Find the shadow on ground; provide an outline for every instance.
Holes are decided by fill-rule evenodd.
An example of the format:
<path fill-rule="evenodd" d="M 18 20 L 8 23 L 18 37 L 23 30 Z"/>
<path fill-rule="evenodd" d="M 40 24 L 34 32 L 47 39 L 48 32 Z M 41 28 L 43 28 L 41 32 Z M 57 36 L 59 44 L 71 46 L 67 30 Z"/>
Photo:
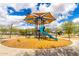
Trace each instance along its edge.
<path fill-rule="evenodd" d="M 30 55 L 37 56 L 79 56 L 79 48 L 75 47 L 61 47 L 63 48 L 59 48 L 47 49 L 39 49 L 34 51 L 34 54 L 30 54 L 26 52 L 25 52 L 22 54 L 23 53 L 19 54 L 16 55 L 28 56 L 32 56 Z"/>

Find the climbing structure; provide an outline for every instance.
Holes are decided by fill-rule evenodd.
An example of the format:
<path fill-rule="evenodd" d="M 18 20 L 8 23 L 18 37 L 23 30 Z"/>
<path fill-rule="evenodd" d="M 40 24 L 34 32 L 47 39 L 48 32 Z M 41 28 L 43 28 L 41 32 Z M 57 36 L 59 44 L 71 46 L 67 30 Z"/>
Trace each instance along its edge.
<path fill-rule="evenodd" d="M 48 12 L 41 13 L 41 12 L 37 13 L 34 13 L 27 16 L 26 16 L 24 20 L 28 23 L 33 24 L 37 25 L 36 26 L 36 37 L 37 35 L 39 39 L 41 34 L 42 34 L 49 37 L 50 38 L 55 39 L 53 40 L 57 40 L 59 39 L 55 38 L 51 35 L 46 32 L 45 32 L 44 28 L 45 30 L 44 24 L 48 24 L 55 20 L 56 20 L 54 16 L 50 15 L 52 14 Z"/>

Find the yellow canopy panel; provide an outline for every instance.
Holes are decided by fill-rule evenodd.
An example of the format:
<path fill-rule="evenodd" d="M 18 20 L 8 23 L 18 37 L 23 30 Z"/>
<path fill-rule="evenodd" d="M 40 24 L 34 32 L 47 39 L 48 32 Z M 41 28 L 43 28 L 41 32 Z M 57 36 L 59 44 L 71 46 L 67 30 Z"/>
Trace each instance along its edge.
<path fill-rule="evenodd" d="M 24 18 L 26 19 L 24 19 L 27 23 L 36 24 L 35 21 L 37 17 L 42 17 L 42 21 L 45 20 L 44 23 L 45 24 L 51 23 L 51 22 L 55 20 L 55 17 L 51 15 L 52 14 L 48 12 L 47 14 L 47 12 L 43 13 L 39 12 L 40 13 L 34 13 L 29 15 Z"/>

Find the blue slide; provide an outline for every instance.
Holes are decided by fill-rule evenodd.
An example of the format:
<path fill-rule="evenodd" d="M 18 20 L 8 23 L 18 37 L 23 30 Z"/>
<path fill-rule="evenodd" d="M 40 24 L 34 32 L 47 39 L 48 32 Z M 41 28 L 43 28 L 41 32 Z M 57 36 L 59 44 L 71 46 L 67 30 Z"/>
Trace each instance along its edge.
<path fill-rule="evenodd" d="M 46 35 L 50 38 L 55 39 L 53 40 L 58 40 L 58 39 L 49 34 L 45 31 L 43 30 L 45 29 L 44 25 L 40 25 L 40 33 L 43 33 L 41 34 Z"/>

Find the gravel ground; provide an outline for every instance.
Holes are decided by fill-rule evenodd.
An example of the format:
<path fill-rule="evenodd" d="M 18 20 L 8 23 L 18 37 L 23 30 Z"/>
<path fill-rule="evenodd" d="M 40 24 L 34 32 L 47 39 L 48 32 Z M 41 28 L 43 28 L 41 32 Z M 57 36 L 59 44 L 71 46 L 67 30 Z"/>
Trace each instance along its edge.
<path fill-rule="evenodd" d="M 64 48 L 60 48 L 50 49 L 38 50 L 35 51 L 35 55 L 38 56 L 79 56 L 79 49 L 75 47 L 62 47 Z"/>

